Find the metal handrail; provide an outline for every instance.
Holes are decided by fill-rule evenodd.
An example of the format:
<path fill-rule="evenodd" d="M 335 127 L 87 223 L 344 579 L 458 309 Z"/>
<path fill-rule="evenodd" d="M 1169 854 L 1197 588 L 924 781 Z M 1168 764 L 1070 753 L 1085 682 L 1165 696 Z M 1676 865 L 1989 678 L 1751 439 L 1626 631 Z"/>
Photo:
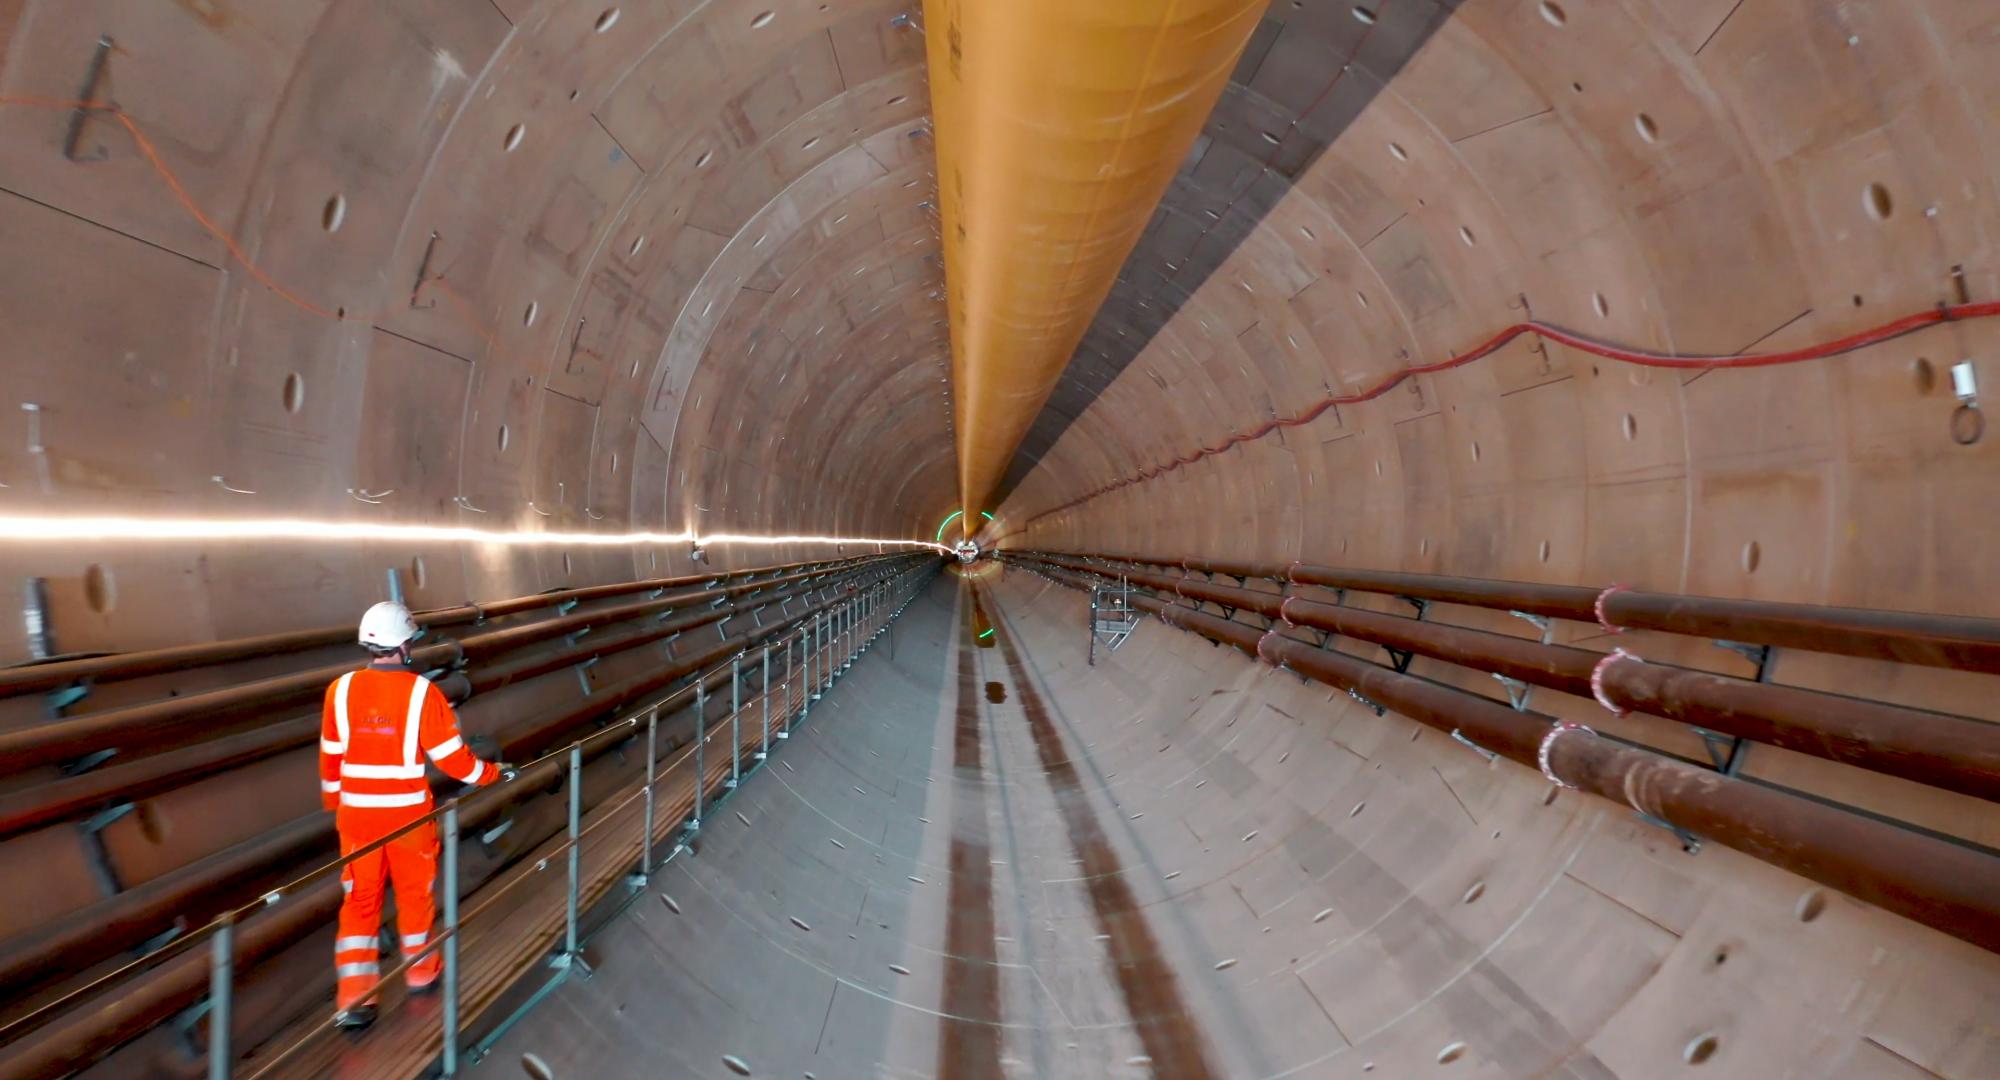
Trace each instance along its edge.
<path fill-rule="evenodd" d="M 5 1045 L 53 1015 L 147 969 L 154 968 L 187 952 L 192 946 L 204 940 L 219 941 L 232 938 L 234 928 L 250 916 L 270 908 L 363 857 L 428 824 L 450 820 L 454 828 L 462 795 L 455 795 L 425 815 L 345 855 L 307 871 L 262 894 L 258 899 L 227 910 L 155 951 L 128 962 L 0 1026 L 0 1045 Z M 631 735 L 642 717 L 647 719 L 649 740 L 655 736 L 659 711 L 674 711 L 691 694 L 701 701 L 708 685 L 759 644 L 768 649 L 781 636 L 790 652 L 789 628 L 759 639 L 753 635 L 727 660 L 695 673 L 687 682 L 633 709 L 631 715 L 512 768 L 505 783 L 569 755 L 580 773 L 582 751 L 611 735 Z M 842 607 L 873 600 L 877 589 L 906 581 L 923 568 L 920 563 L 900 573 L 872 582 L 859 595 L 834 603 Z M 649 781 L 643 791 L 649 797 L 660 776 L 675 769 L 690 754 L 700 755 L 701 738 Z M 441 932 L 423 951 L 392 969 L 383 981 L 429 953 L 451 935 Z M 230 964 L 229 952 L 218 943 L 213 949 L 212 967 Z M 227 1028 L 211 1027 L 211 1040 L 227 1043 Z M 832 641 L 823 641 L 816 650 L 822 654 L 836 647 Z M 452 895 L 456 901 L 455 857 L 452 859 Z M 801 660 L 801 670 L 809 670 L 811 651 Z M 652 851 L 651 830 L 649 826 L 645 852 Z M 557 855 L 576 842 L 574 838 L 558 848 Z M 810 621 L 825 617 L 823 611 L 812 614 Z M 732 745 L 732 753 L 740 752 L 740 744 Z M 649 773 L 655 761 L 649 756 Z M 698 729 L 706 717 L 699 717 Z M 787 700 L 790 694 L 787 674 Z"/>
<path fill-rule="evenodd" d="M 660 782 L 693 757 L 699 763 L 706 744 L 706 693 L 709 683 L 729 671 L 733 698 L 742 658 L 760 643 L 767 656 L 773 639 L 751 644 L 638 709 L 623 722 L 610 725 L 512 769 L 507 783 L 536 768 L 569 758 L 569 837 L 532 863 L 525 863 L 470 911 L 456 912 L 458 890 L 455 858 L 448 861 L 443 889 L 451 902 L 445 925 L 425 946 L 379 976 L 377 985 L 364 1000 L 373 1000 L 390 981 L 417 962 L 458 939 L 466 922 L 494 906 L 500 898 L 558 857 L 568 854 L 570 865 L 567 900 L 564 961 L 573 961 L 577 951 L 579 860 L 583 840 L 603 828 L 635 802 L 644 799 L 647 814 L 640 845 L 641 874 L 650 874 L 650 855 L 656 843 L 652 818 L 653 796 Z M 648 739 L 647 778 L 633 793 L 595 809 L 597 820 L 582 828 L 580 799 L 583 748 L 609 735 L 633 733 L 644 716 Z M 670 711 L 692 694 L 696 702 L 697 737 L 661 768 L 653 751 L 660 711 Z M 287 884 L 275 893 L 303 885 L 434 820 L 447 823 L 447 831 L 455 836 L 461 796 L 455 796 L 427 815 L 374 842 Z M 443 1015 L 449 1029 L 443 1041 L 444 1075 L 456 1075 L 457 971 L 443 972 Z M 873 585 L 858 596 L 813 616 L 815 622 L 840 619 L 856 627 L 860 605 L 871 605 L 870 618 L 880 615 Z M 259 1080 L 330 1029 L 330 1023 L 316 1025 L 249 1074 L 249 1080 Z M 844 647 L 839 637 L 822 637 L 817 647 L 806 653 L 805 662 L 818 655 L 826 686 L 843 670 L 831 661 L 832 654 Z M 211 1031 L 211 1080 L 225 1080 L 233 1063 L 226 1046 L 227 1031 Z M 252 903 L 216 919 L 203 929 L 220 933 L 232 925 L 238 914 L 257 911 L 261 905 Z M 699 764 L 694 782 L 695 817 L 690 829 L 697 829 L 706 774 Z M 732 775 L 744 748 L 740 737 L 731 735 Z M 740 717 L 743 704 L 737 697 L 729 713 L 733 726 Z M 218 950 L 214 970 L 223 971 L 228 959 Z M 768 701 L 771 689 L 761 684 L 758 698 Z M 844 646 L 851 650 L 858 644 L 850 637 Z M 455 969 L 454 957 L 448 957 L 447 968 Z M 885 581 L 892 584 L 915 571 Z"/>

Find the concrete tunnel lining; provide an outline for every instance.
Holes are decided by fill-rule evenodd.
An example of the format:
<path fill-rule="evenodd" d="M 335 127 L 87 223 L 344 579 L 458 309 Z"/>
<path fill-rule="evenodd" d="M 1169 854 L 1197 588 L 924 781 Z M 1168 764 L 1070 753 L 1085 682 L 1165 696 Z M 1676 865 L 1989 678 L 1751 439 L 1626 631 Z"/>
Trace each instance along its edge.
<path fill-rule="evenodd" d="M 921 27 L 897 20 L 909 4 L 807 0 L 178 3 L 0 0 L 0 250 L 0 513 L 185 513 L 584 531 L 679 529 L 923 538 L 957 504 Z M 1084 502 L 1082 496 L 1406 367 L 1455 355 L 1529 315 L 1620 345 L 1685 353 L 1797 348 L 1943 305 L 1995 297 L 1995 13 L 1977 2 L 1391 0 L 1363 5 L 1275 0 L 1246 61 L 1032 435 L 983 545 L 1337 565 L 1994 616 L 1992 439 L 1955 440 L 1957 363 L 1993 382 L 1994 321 L 1964 320 L 1826 361 L 1746 373 L 1642 371 L 1530 334 L 1487 359 Z M 1014 574 L 990 586 L 1055 709 L 1117 777 L 1089 790 L 1227 1075 L 1267 1075 L 1336 1047 L 1283 979 L 1243 980 L 1244 1020 L 1216 987 L 1289 959 L 1235 940 L 1261 910 L 1236 897 L 1302 894 L 1301 874 L 1385 908 L 1315 965 L 1388 1003 L 1339 996 L 1321 1011 L 1390 1075 L 1521 1074 L 1559 1028 L 1612 1076 L 1678 1075 L 1703 1034 L 1720 1075 L 1979 1077 L 2000 1073 L 1994 958 L 1831 894 L 1806 925 L 1800 880 L 1723 850 L 1683 856 L 1670 836 L 1603 806 L 1528 808 L 1540 779 L 1487 770 L 1403 727 L 1149 623 L 1113 663 L 1079 677 L 1080 601 Z M 62 651 L 122 651 L 337 624 L 378 598 L 391 568 L 419 606 L 838 554 L 815 548 L 495 548 L 440 542 L 85 542 L 5 545 L 11 604 L 28 576 L 46 578 Z M 1260 837 L 1311 838 L 1312 875 L 1275 853 L 1145 884 L 1135 841 L 1165 817 L 1106 817 L 1143 748 L 1098 726 L 1119 715 L 1159 725 L 1221 686 L 1178 730 L 1286 752 L 1190 760 L 1244 776 L 1243 806 L 1196 803 Z M 309 753 L 269 758 L 152 797 L 100 833 L 119 887 L 143 885 L 311 811 Z M 1746 767 L 1759 778 L 1985 846 L 2000 845 L 1991 804 L 1760 746 Z M 106 894 L 68 821 L 5 841 L 0 933 L 24 935 Z M 1990 718 L 1986 676 L 1786 652 L 1779 681 Z M 1691 758 L 1704 752 L 1687 728 L 1549 693 L 1537 708 Z M 263 661 L 92 689 L 85 712 L 293 669 Z M 565 675 L 468 705 L 468 730 L 574 704 L 585 690 Z M 923 1075 L 919 1005 L 881 1005 L 882 1054 L 839 1046 L 842 1067 L 892 1058 Z M 316 945 L 264 973 L 268 1016 L 318 1007 Z M 918 722 L 936 672 L 877 673 L 878 649 L 839 693 L 879 692 Z M 1631 633 L 1617 643 L 1670 662 L 1743 675 L 1739 659 L 1700 640 Z M 163 1029 L 98 1067 L 105 1076 L 184 1067 L 187 1047 Z M 1334 738 L 1385 765 L 1357 794 L 1300 764 L 1356 760 Z M 1139 1052 L 1112 1008 L 1082 1047 L 1116 1067 Z M 717 840 L 700 865 L 772 875 L 792 865 Z M 1312 100 L 1355 43 L 1367 93 Z M 697 1075 L 718 1073 L 723 1038 L 675 1030 Z M 1067 1049 L 1010 1027 L 1033 1071 L 1064 1071 Z M 1419 659 L 1424 677 L 1494 696 L 1486 676 Z M 1380 866 L 1344 882 L 1330 846 L 1344 837 Z M 43 700 L 0 700 L 0 726 L 41 723 Z M 1505 613 L 1450 609 L 1452 622 L 1523 634 Z M 1058 847 L 1045 808 L 1026 800 L 1027 842 Z M 30 655 L 21 620 L 2 619 L 0 658 Z M 1560 623 L 1558 641 L 1608 649 L 1596 628 Z M 1284 123 L 1277 177 L 1249 169 Z M 1584 1007 L 1578 982 L 1639 980 Z M 1078 994 L 1110 992 L 1097 970 L 1074 973 Z M 1343 1075 L 1342 1052 L 1299 1073 Z"/>

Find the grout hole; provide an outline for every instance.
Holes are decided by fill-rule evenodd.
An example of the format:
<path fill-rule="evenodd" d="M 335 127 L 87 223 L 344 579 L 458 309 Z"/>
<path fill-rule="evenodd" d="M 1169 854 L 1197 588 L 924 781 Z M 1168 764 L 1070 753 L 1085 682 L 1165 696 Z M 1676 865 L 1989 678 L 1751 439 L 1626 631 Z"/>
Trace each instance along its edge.
<path fill-rule="evenodd" d="M 535 1080 L 554 1080 L 555 1074 L 551 1068 L 537 1055 L 531 1052 L 523 1054 L 520 1060 L 522 1069 L 527 1075 Z"/>
<path fill-rule="evenodd" d="M 87 567 L 83 579 L 85 598 L 91 610 L 99 614 L 106 614 L 114 610 L 117 598 L 115 578 L 111 570 L 101 564 L 93 563 Z"/>
<path fill-rule="evenodd" d="M 337 232 L 343 224 L 346 210 L 346 202 L 343 195 L 336 193 L 327 200 L 322 210 L 322 227 L 327 233 Z"/>
<path fill-rule="evenodd" d="M 1480 461 L 1482 456 L 1480 445 L 1475 441 L 1470 444 L 1470 455 L 1472 460 L 1476 463 Z"/>
<path fill-rule="evenodd" d="M 1636 417 L 1630 413 L 1622 415 L 1621 422 L 1621 431 L 1626 440 L 1631 441 L 1636 439 L 1637 427 Z"/>
<path fill-rule="evenodd" d="M 497 437 L 497 447 L 498 451 L 503 453 L 507 450 L 510 440 L 509 427 L 504 423 L 499 426 Z"/>
<path fill-rule="evenodd" d="M 504 150 L 510 152 L 516 149 L 521 143 L 525 135 L 525 125 L 517 123 L 510 128 L 506 134 L 503 143 Z"/>
<path fill-rule="evenodd" d="M 1356 817 L 1362 812 L 1366 805 L 1365 801 L 1355 803 L 1349 814 L 1350 818 Z"/>
<path fill-rule="evenodd" d="M 573 573 L 573 564 L 571 554 L 566 550 L 562 555 L 562 562 L 564 574 L 567 576 Z"/>
<path fill-rule="evenodd" d="M 1449 1064 L 1462 1058 L 1467 1047 L 1465 1042 L 1459 1041 L 1448 1044 L 1439 1051 L 1436 1059 L 1439 1064 Z"/>
<path fill-rule="evenodd" d="M 1352 10 L 1353 18 L 1365 25 L 1373 25 L 1377 20 L 1376 13 L 1360 5 L 1355 5 Z"/>
<path fill-rule="evenodd" d="M 1465 891 L 1462 897 L 1462 904 L 1472 904 L 1482 897 L 1486 888 L 1483 881 L 1477 881 Z"/>
<path fill-rule="evenodd" d="M 1592 304 L 1595 311 L 1600 318 L 1608 317 L 1609 311 L 1608 299 L 1601 293 L 1593 293 Z"/>
<path fill-rule="evenodd" d="M 1912 371 L 1919 395 L 1927 395 L 1934 389 L 1936 381 L 1936 374 L 1934 366 L 1927 358 L 1919 357 L 1912 364 Z"/>
<path fill-rule="evenodd" d="M 410 567 L 411 576 L 414 587 L 421 589 L 427 585 L 427 567 L 422 555 L 413 557 Z"/>
<path fill-rule="evenodd" d="M 1642 139 L 1649 144 L 1658 142 L 1659 136 L 1659 130 L 1657 124 L 1648 114 L 1640 113 L 1634 118 L 1635 129 Z"/>
<path fill-rule="evenodd" d="M 1854 294 L 1852 297 L 1852 305 L 1857 308 L 1864 306 L 1864 297 L 1860 294 Z"/>
<path fill-rule="evenodd" d="M 1809 923 L 1815 920 L 1823 913 L 1826 901 L 1824 891 L 1815 887 L 1803 894 L 1795 905 L 1795 915 L 1799 921 Z"/>
<path fill-rule="evenodd" d="M 1560 787 L 1552 783 L 1545 793 L 1541 801 L 1543 806 L 1549 806 L 1554 803 L 1560 791 Z"/>
<path fill-rule="evenodd" d="M 634 257 L 638 255 L 646 242 L 646 237 L 642 235 L 633 239 L 628 248 L 628 257 Z"/>
<path fill-rule="evenodd" d="M 1459 235 L 1462 241 L 1468 246 L 1472 246 L 1476 245 L 1476 238 L 1472 230 L 1465 226 L 1461 226 L 1459 230 Z"/>
<path fill-rule="evenodd" d="M 705 150 L 697 158 L 694 166 L 698 169 L 705 168 L 708 163 L 713 159 L 713 151 Z"/>
<path fill-rule="evenodd" d="M 524 327 L 531 327 L 535 322 L 538 316 L 538 302 L 532 301 L 524 311 L 522 319 Z"/>
<path fill-rule="evenodd" d="M 732 1073 L 746 1077 L 753 1075 L 750 1066 L 740 1058 L 734 1055 L 723 1055 L 722 1062 Z"/>
<path fill-rule="evenodd" d="M 1893 199 L 1887 188 L 1879 182 L 1873 182 L 1868 185 L 1864 193 L 1864 205 L 1868 214 L 1876 221 L 1887 221 L 1893 213 Z"/>
<path fill-rule="evenodd" d="M 1540 5 L 1540 13 L 1543 19 L 1551 25 L 1560 27 L 1566 24 L 1567 15 L 1564 9 L 1552 0 L 1545 0 Z"/>
<path fill-rule="evenodd" d="M 1545 563 L 1549 561 L 1551 554 L 1551 544 L 1547 539 L 1540 541 L 1538 548 L 1538 561 Z"/>
<path fill-rule="evenodd" d="M 1394 142 L 1389 142 L 1388 148 L 1393 157 L 1400 161 L 1405 162 L 1409 161 L 1409 156 L 1406 150 L 1398 144 Z"/>
<path fill-rule="evenodd" d="M 750 23 L 751 29 L 760 29 L 768 25 L 774 21 L 776 12 L 767 10 L 754 17 Z"/>
<path fill-rule="evenodd" d="M 1364 293 L 1357 291 L 1355 294 L 1357 300 L 1364 309 L 1371 307 L 1370 302 Z"/>
<path fill-rule="evenodd" d="M 1683 1058 L 1686 1063 L 1692 1065 L 1700 1065 L 1711 1059 L 1719 1047 L 1719 1039 L 1713 1033 L 1704 1033 L 1687 1044 L 1683 1051 Z"/>
<path fill-rule="evenodd" d="M 1745 544 L 1741 552 L 1741 563 L 1746 573 L 1755 573 L 1761 561 L 1761 549 L 1758 541 L 1752 540 Z"/>
<path fill-rule="evenodd" d="M 283 385 L 282 396 L 283 407 L 287 413 L 298 414 L 302 409 L 305 398 L 305 389 L 302 376 L 297 371 L 287 375 Z"/>
<path fill-rule="evenodd" d="M 618 21 L 622 11 L 616 7 L 603 10 L 594 22 L 594 31 L 601 34 L 612 28 Z"/>
<path fill-rule="evenodd" d="M 1579 82 L 1572 82 L 1571 87 L 1573 93 L 1581 94 L 1583 91 L 1583 85 Z"/>
<path fill-rule="evenodd" d="M 1711 959 L 1711 966 L 1716 967 L 1720 967 L 1726 963 L 1730 954 L 1728 946 L 1724 945 L 1717 948 Z"/>

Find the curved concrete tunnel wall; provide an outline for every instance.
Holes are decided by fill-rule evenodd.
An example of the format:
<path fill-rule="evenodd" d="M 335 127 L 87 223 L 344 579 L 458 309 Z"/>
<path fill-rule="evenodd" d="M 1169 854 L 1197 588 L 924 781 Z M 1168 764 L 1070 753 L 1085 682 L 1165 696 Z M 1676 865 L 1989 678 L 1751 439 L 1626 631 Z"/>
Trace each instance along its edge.
<path fill-rule="evenodd" d="M 150 512 L 589 529 L 683 528 L 927 537 L 956 501 L 920 30 L 893 21 L 912 4 L 762 0 L 656 3 L 0 3 L 0 389 L 41 410 L 0 412 L 0 508 L 19 513 Z M 1624 344 L 1690 352 L 1777 348 L 1824 340 L 1959 297 L 1992 297 L 1997 16 L 1971 0 L 1826 4 L 1731 0 L 1421 0 L 1426 30 L 1380 61 L 1357 51 L 1350 78 L 1375 84 L 1154 330 L 1122 291 L 1099 318 L 1100 338 L 1130 324 L 1145 349 L 1083 389 L 997 511 L 1007 546 L 1284 560 L 1995 615 L 1993 441 L 1952 442 L 1949 366 L 1969 356 L 1989 383 L 1995 327 L 1969 322 L 1800 368 L 1688 375 L 1626 367 L 1525 337 L 1496 357 L 1035 521 L 1034 514 L 1341 389 L 1469 347 L 1526 313 Z M 1381 787 L 1413 829 L 1406 886 L 1418 907 L 1453 911 L 1469 880 L 1516 874 L 1462 930 L 1466 958 L 1520 946 L 1565 968 L 1515 1005 L 1568 1019 L 1581 973 L 1637 964 L 1626 1004 L 1570 1031 L 1619 1077 L 1675 1074 L 1683 1043 L 1722 1021 L 1677 1010 L 1692 998 L 1734 1013 L 1718 1063 L 1731 1075 L 1982 1076 L 2000 1055 L 1981 1020 L 2000 1000 L 2000 969 L 1988 955 L 1838 898 L 1810 925 L 1794 917 L 1802 882 L 1724 851 L 1685 858 L 1667 835 L 1573 798 L 1539 812 L 1543 781 L 1428 738 L 1384 754 L 1395 785 L 1255 763 L 1257 797 L 1227 812 L 1343 825 L 1356 785 Z M 5 549 L 10 577 L 51 577 L 63 649 L 129 649 L 337 622 L 381 595 L 383 568 L 400 568 L 420 605 L 687 570 L 686 552 L 426 547 L 68 544 Z M 1046 678 L 1065 709 L 1179 716 L 1181 686 L 1145 686 L 1147 671 L 1200 671 L 1263 731 L 1311 717 L 1313 737 L 1387 746 L 1408 729 L 1153 626 L 1119 660 L 1133 672 L 1115 693 L 1062 669 Z M 1296 26 L 1326 41 L 1250 57 L 1215 122 L 1306 116 L 1320 101 L 1257 80 L 1258 64 L 1331 76 L 1359 28 L 1410 18 L 1421 1 L 1275 2 L 1265 47 Z M 1758 775 L 1991 845 L 2000 841 L 1990 806 L 1760 747 Z M 1990 716 L 1980 678 L 1788 655 L 1784 680 Z M 1601 914 L 1576 917 L 1547 898 L 1575 893 L 1541 830 L 1452 817 L 1443 778 L 1468 778 L 1504 822 L 1560 813 Z M 33 842 L 47 878 L 6 886 L 11 931 L 91 895 L 88 871 L 53 832 Z M 1076 599 L 997 587 L 1034 653 L 1075 648 Z M 127 824 L 119 851 L 139 878 L 238 839 L 174 828 L 163 843 Z M 78 88 L 113 101 L 256 273 L 191 216 L 116 115 L 89 113 L 65 158 Z M 1381 1061 L 1434 1060 L 1450 1027 L 1421 1008 L 1378 1032 Z M 180 803 L 184 823 L 282 786 L 270 772 L 208 781 Z M 1239 197 L 1193 161 L 1163 212 L 1189 218 Z M 1477 969 L 1445 966 L 1398 984 L 1420 998 L 1471 991 Z M 1686 729 L 1630 718 L 1625 733 L 1690 753 Z M 1377 971 L 1398 970 L 1402 937 L 1356 935 Z M 724 566 L 812 557 L 822 550 L 717 550 Z M 269 827 L 311 803 L 301 790 L 231 827 Z M 1615 728 L 1593 704 L 1546 695 L 1542 709 Z M 1695 643 L 1645 640 L 1661 656 L 1699 664 Z M 1281 812 L 1268 799 L 1309 785 L 1313 803 Z M 26 655 L 16 620 L 5 621 L 0 654 Z M 1515 1076 L 1476 1045 L 1467 1063 Z M 1533 927 L 1591 926 L 1589 942 Z"/>
<path fill-rule="evenodd" d="M 0 19 L 7 231 L 6 323 L 11 330 L 6 395 L 42 411 L 8 410 L 7 507 L 29 513 L 136 512 L 604 531 L 640 529 L 914 536 L 949 508 L 945 364 L 928 172 L 921 37 L 891 23 L 893 4 L 449 4 L 417 6 L 347 3 L 10 5 Z M 95 560 L 110 572 L 118 605 L 104 619 L 64 618 L 68 648 L 133 647 L 348 617 L 358 596 L 376 597 L 381 569 L 426 557 L 414 600 L 440 603 L 684 569 L 686 552 L 547 551 L 489 560 L 460 549 L 215 547 L 95 558 L 81 546 L 38 554 L 20 567 L 66 580 Z M 84 116 L 73 162 L 63 155 L 73 100 L 89 78 L 100 35 L 113 43 L 94 91 L 122 111 Z M 192 216 L 119 119 L 128 117 L 176 182 L 244 257 Z M 751 553 L 752 562 L 810 557 L 804 549 Z M 23 455 L 35 422 L 45 453 Z"/>

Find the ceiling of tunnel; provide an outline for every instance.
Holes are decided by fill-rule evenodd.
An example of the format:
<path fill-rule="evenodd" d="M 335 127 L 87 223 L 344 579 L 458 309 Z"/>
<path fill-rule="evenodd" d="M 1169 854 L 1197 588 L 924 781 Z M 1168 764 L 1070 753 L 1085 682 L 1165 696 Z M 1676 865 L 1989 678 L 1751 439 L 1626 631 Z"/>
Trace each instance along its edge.
<path fill-rule="evenodd" d="M 1050 398 L 1032 426 L 994 502 L 999 503 L 1246 239 L 1320 156 L 1449 17 L 1462 0 L 1402 0 L 1357 6 L 1278 0 L 1267 9 L 1215 107 Z"/>
<path fill-rule="evenodd" d="M 1801 348 L 1999 292 L 1994 61 L 2000 58 L 2000 14 L 1980 3 L 1702 3 L 1473 0 L 1439 25 L 1334 141 L 1259 205 L 1255 222 L 1175 310 L 1098 322 L 1148 338 L 1131 363 L 1086 357 L 1099 382 L 1057 392 L 1082 408 L 1079 420 L 1042 429 L 1054 442 L 998 511 L 1010 546 L 1274 559 L 1991 615 L 2000 584 L 1970 540 L 1994 527 L 1993 442 L 1950 385 L 1953 365 L 1991 383 L 1994 323 L 1959 320 L 1845 355 L 1756 369 L 1670 371 L 1621 363 L 1531 332 L 1472 365 L 1414 376 L 1375 400 L 1329 408 L 1297 427 L 1270 426 L 1418 365 L 1449 361 L 1528 316 L 1612 345 L 1685 355 Z M 1398 0 L 1377 7 L 1379 29 L 1407 8 Z"/>
<path fill-rule="evenodd" d="M 587 531 L 642 529 L 915 536 L 951 505 L 948 388 L 921 33 L 896 21 L 902 3 L 742 2 L 417 4 L 299 0 L 262 4 L 92 0 L 0 5 L 0 243 L 35 256 L 0 268 L 0 314 L 13 339 L 0 381 L 10 400 L 40 407 L 0 414 L 0 438 L 42 450 L 0 461 L 0 496 L 17 513 L 170 512 Z M 233 594 L 278 587 L 314 613 L 343 611 L 363 568 L 429 554 L 429 591 L 453 599 L 585 578 L 622 578 L 683 562 L 684 552 L 353 551 L 303 545 L 324 572 L 316 585 L 275 582 L 280 565 L 221 550 L 166 556 L 191 581 L 168 590 L 213 595 L 219 620 L 242 629 Z M 60 577 L 74 553 L 52 552 L 47 567 Z M 78 94 L 115 107 L 77 113 Z"/>

